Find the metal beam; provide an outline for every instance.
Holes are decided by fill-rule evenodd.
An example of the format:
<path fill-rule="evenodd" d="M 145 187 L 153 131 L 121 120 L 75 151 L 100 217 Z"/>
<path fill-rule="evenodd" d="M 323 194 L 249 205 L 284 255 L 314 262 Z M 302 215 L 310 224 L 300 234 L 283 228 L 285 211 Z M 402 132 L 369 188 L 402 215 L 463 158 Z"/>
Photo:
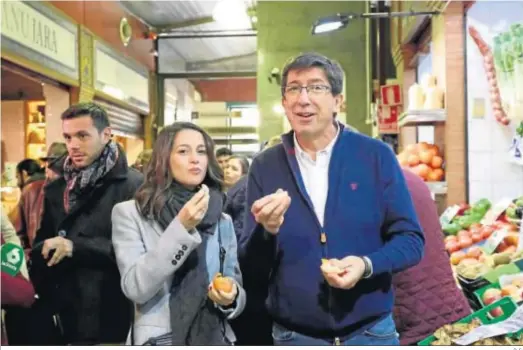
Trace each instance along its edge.
<path fill-rule="evenodd" d="M 257 37 L 257 31 L 250 30 L 248 31 L 191 31 L 193 32 L 187 31 L 179 32 L 163 33 L 158 35 L 158 39 L 177 39 L 212 38 L 242 37 Z"/>
<path fill-rule="evenodd" d="M 209 71 L 205 72 L 189 72 L 167 73 L 159 73 L 158 75 L 165 79 L 193 79 L 216 78 L 224 78 L 247 77 L 256 77 L 257 73 L 256 71 L 232 71 L 228 72 L 220 71 Z"/>
<path fill-rule="evenodd" d="M 158 33 L 163 33 L 183 28 L 200 25 L 215 22 L 212 16 L 203 16 L 201 17 L 185 20 L 178 22 L 162 26 L 155 27 Z M 255 7 L 249 7 L 247 10 L 247 14 L 251 17 L 256 15 L 256 11 Z"/>
<path fill-rule="evenodd" d="M 257 52 L 252 52 L 247 54 L 243 55 L 232 56 L 209 60 L 191 61 L 187 62 L 185 66 L 187 71 L 209 70 L 213 70 L 212 67 L 215 67 L 223 69 L 228 69 L 231 65 L 241 70 L 255 70 L 257 62 Z"/>
<path fill-rule="evenodd" d="M 155 28 L 158 32 L 159 33 L 163 33 L 187 27 L 195 26 L 214 22 L 214 20 L 212 16 L 203 16 L 205 17 L 201 17 L 182 21 L 167 25 L 163 26 L 159 26 Z"/>

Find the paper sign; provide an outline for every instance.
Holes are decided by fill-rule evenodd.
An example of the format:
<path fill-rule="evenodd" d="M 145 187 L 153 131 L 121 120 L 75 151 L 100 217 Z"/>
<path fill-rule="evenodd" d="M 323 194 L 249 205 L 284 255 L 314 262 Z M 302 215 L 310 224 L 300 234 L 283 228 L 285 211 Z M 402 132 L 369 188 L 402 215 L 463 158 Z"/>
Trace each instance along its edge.
<path fill-rule="evenodd" d="M 398 118 L 401 113 L 401 106 L 388 106 L 380 105 L 378 111 L 378 130 L 380 134 L 399 134 Z"/>
<path fill-rule="evenodd" d="M 11 243 L 7 243 L 2 245 L 0 254 L 1 264 L 1 271 L 7 273 L 12 276 L 16 276 L 18 273 L 22 265 L 24 257 L 24 253 L 22 248 L 15 244 Z"/>
<path fill-rule="evenodd" d="M 495 253 L 494 252 L 499 245 L 509 233 L 507 229 L 503 228 L 495 231 L 492 234 L 487 240 L 483 246 L 482 248 L 486 254 L 491 255 L 489 254 Z"/>
<path fill-rule="evenodd" d="M 492 225 L 506 209 L 510 206 L 512 202 L 512 198 L 504 198 L 496 204 L 489 210 L 481 221 L 482 226 L 483 225 Z"/>
<path fill-rule="evenodd" d="M 444 211 L 440 217 L 440 222 L 441 226 L 443 226 L 449 224 L 455 216 L 456 216 L 460 209 L 460 205 L 454 205 L 449 207 Z"/>
<path fill-rule="evenodd" d="M 523 306 L 519 306 L 513 314 L 507 319 L 501 322 L 488 325 L 483 325 L 475 329 L 459 338 L 453 341 L 456 345 L 469 345 L 474 343 L 480 340 L 517 332 L 523 329 Z"/>

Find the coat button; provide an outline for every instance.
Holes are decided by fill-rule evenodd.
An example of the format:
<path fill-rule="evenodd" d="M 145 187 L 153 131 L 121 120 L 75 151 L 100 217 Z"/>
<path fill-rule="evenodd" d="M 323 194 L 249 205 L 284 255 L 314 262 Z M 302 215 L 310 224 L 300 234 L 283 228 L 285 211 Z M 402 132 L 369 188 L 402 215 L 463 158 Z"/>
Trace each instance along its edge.
<path fill-rule="evenodd" d="M 180 250 L 179 250 L 178 254 L 181 256 L 185 255 L 184 254 L 184 251 Z"/>
<path fill-rule="evenodd" d="M 177 265 L 177 261 L 173 259 L 171 262 L 173 265 Z"/>
<path fill-rule="evenodd" d="M 66 231 L 64 230 L 59 230 L 58 232 L 58 236 L 63 237 L 67 236 L 66 235 Z"/>
<path fill-rule="evenodd" d="M 175 256 L 176 260 L 180 260 L 181 259 L 181 255 L 178 254 Z"/>
<path fill-rule="evenodd" d="M 182 250 L 185 251 L 189 248 L 185 245 L 182 245 Z"/>

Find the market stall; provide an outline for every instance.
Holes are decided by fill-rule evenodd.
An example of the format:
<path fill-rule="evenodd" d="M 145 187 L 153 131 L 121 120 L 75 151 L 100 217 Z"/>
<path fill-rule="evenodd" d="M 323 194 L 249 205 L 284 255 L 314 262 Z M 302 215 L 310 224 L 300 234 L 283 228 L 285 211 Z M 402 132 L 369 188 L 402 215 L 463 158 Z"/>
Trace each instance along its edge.
<path fill-rule="evenodd" d="M 474 312 L 454 325 L 447 325 L 437 330 L 434 335 L 420 342 L 419 345 L 523 345 L 523 228 L 522 224 L 523 210 L 523 196 L 514 199 L 506 198 L 493 204 L 487 199 L 482 199 L 470 205 L 465 203 L 448 207 L 439 219 L 445 236 L 445 246 L 458 283 Z"/>

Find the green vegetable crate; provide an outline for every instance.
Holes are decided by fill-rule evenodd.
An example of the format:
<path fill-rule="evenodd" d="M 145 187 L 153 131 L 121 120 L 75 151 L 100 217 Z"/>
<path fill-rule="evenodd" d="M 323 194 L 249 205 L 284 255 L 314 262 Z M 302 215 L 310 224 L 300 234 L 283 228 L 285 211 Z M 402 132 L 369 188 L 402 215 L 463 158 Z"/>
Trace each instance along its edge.
<path fill-rule="evenodd" d="M 485 306 L 482 300 L 483 295 L 487 289 L 493 288 L 497 289 L 501 289 L 501 288 L 500 284 L 496 282 L 483 287 L 475 291 L 474 292 L 475 297 L 476 301 L 480 304 L 482 308 L 485 307 Z"/>
<path fill-rule="evenodd" d="M 485 292 L 487 290 L 491 288 L 497 289 L 501 289 L 501 288 L 500 284 L 496 282 L 488 285 L 477 290 L 474 293 L 476 301 L 483 307 L 485 306 L 482 299 L 483 295 Z M 516 304 L 520 305 L 523 304 L 523 301 Z"/>
<path fill-rule="evenodd" d="M 505 320 L 514 313 L 517 307 L 512 298 L 508 297 L 505 297 L 492 304 L 483 308 L 460 320 L 455 323 L 468 323 L 476 318 L 480 320 L 482 324 L 486 325 L 491 324 L 498 323 Z M 418 343 L 419 346 L 430 346 L 436 339 L 433 334 Z M 492 318 L 489 314 L 489 312 L 497 307 L 501 307 L 503 314 L 496 318 Z M 522 338 L 523 334 L 523 330 L 518 331 L 518 332 L 506 335 L 514 339 Z"/>

